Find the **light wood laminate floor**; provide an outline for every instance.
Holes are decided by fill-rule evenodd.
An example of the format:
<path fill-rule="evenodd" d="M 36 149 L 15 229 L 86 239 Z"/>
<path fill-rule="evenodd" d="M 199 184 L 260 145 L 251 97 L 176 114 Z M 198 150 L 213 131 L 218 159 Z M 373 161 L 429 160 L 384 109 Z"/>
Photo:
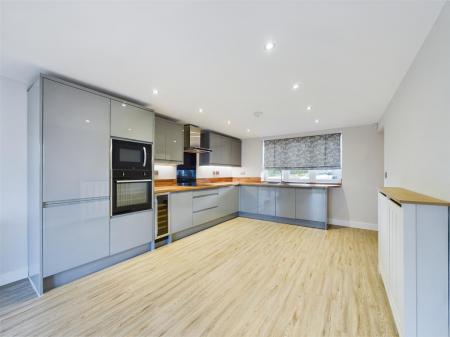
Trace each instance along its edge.
<path fill-rule="evenodd" d="M 0 335 L 37 336 L 232 336 L 397 336 L 393 320 L 382 283 L 377 271 L 377 233 L 372 231 L 335 227 L 325 231 L 250 219 L 237 218 L 214 227 L 46 293 L 43 297 L 29 301 L 9 313 L 0 316 Z"/>

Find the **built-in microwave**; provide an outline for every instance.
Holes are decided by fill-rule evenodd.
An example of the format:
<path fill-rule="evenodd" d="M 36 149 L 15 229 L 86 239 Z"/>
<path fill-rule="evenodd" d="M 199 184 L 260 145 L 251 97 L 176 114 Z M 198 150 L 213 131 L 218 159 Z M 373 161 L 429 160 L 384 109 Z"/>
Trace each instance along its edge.
<path fill-rule="evenodd" d="M 152 171 L 152 145 L 148 143 L 139 142 L 119 139 L 112 139 L 112 170 L 141 170 Z"/>
<path fill-rule="evenodd" d="M 147 143 L 114 139 L 112 141 L 112 182 L 111 186 L 112 190 L 111 210 L 113 216 L 128 213 L 151 209 L 153 205 L 152 162 L 152 145 Z"/>

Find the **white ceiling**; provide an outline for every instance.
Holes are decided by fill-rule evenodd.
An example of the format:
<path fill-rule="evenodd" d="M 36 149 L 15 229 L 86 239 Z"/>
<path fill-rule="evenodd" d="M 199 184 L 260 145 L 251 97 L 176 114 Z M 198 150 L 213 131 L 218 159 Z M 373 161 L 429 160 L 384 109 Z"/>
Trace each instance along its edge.
<path fill-rule="evenodd" d="M 379 119 L 441 10 L 443 1 L 315 1 L 299 2 L 251 1 L 209 2 L 201 1 L 153 2 L 78 2 L 49 2 L 25 3 L 16 1 L 3 3 L 2 42 L 2 75 L 28 83 L 41 71 L 51 72 L 100 87 L 146 103 L 160 113 L 242 138 L 277 135 L 371 123 Z M 269 40 L 276 42 L 276 48 L 269 53 L 264 50 L 264 43 Z M 303 82 L 303 88 L 294 92 L 291 88 L 294 82 Z M 264 112 L 260 119 L 254 116 L 255 111 Z M 153 87 L 159 90 L 159 96 L 152 95 Z M 313 106 L 312 111 L 306 111 L 307 104 Z M 204 109 L 203 115 L 197 111 L 200 107 Z"/>

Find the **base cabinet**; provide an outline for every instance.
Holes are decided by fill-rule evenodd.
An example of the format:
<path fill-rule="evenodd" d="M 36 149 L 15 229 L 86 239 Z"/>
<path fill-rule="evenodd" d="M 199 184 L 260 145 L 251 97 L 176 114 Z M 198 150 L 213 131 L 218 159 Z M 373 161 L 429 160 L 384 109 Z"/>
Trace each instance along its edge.
<path fill-rule="evenodd" d="M 291 188 L 276 188 L 276 196 L 275 207 L 276 205 L 275 215 L 278 217 L 290 218 L 295 219 L 295 211 L 296 207 L 295 198 L 295 189 Z"/>
<path fill-rule="evenodd" d="M 239 199 L 240 205 L 239 209 L 241 212 L 252 213 L 258 213 L 258 188 L 260 187 L 254 186 L 240 186 L 240 194 Z"/>
<path fill-rule="evenodd" d="M 219 213 L 221 217 L 229 215 L 235 213 L 239 211 L 239 186 L 231 186 L 229 187 L 223 187 L 219 189 Z"/>
<path fill-rule="evenodd" d="M 298 188 L 300 189 L 296 189 L 296 219 L 325 222 L 327 221 L 327 189 L 310 189 L 306 188 L 302 189 Z"/>
<path fill-rule="evenodd" d="M 447 206 L 440 206 L 404 203 L 399 204 L 380 192 L 378 198 L 378 227 L 379 271 L 383 281 L 399 335 L 407 337 L 449 336 L 449 304 L 448 297 L 449 293 L 448 276 L 449 267 L 448 240 L 449 212 Z"/>
<path fill-rule="evenodd" d="M 193 227 L 193 192 L 178 192 L 176 193 L 170 193 L 170 199 L 169 206 L 170 208 L 169 217 L 171 232 L 174 233 Z"/>
<path fill-rule="evenodd" d="M 45 277 L 80 266 L 89 262 L 105 257 L 109 255 L 109 200 L 103 200 L 99 201 L 95 201 L 64 205 L 54 206 L 43 209 L 43 273 Z"/>
<path fill-rule="evenodd" d="M 277 188 L 269 187 L 259 187 L 258 190 L 258 214 L 264 215 L 275 216 L 275 208 L 276 210 L 275 204 Z"/>
<path fill-rule="evenodd" d="M 111 218 L 110 225 L 110 255 L 112 255 L 137 247 L 151 242 L 153 237 L 154 220 L 153 211 L 144 211 L 126 215 L 122 215 Z"/>

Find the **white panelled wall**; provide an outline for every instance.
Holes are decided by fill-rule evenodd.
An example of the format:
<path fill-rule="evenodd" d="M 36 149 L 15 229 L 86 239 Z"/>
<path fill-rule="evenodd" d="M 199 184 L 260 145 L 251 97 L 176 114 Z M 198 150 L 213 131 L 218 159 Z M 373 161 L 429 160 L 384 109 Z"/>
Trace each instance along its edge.
<path fill-rule="evenodd" d="M 0 76 L 0 100 L 1 104 L 0 111 L 0 286 L 27 277 L 27 272 L 27 88 L 25 84 Z"/>

